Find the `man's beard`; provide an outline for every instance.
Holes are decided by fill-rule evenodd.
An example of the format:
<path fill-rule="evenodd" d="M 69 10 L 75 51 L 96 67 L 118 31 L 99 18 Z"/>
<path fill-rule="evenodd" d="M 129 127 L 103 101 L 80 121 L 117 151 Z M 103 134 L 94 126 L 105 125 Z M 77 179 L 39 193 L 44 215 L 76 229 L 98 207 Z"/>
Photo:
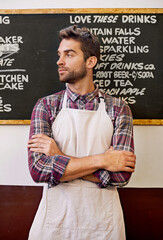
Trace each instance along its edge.
<path fill-rule="evenodd" d="M 66 73 L 65 76 L 61 77 L 63 76 L 59 76 L 61 82 L 68 83 L 72 84 L 77 82 L 83 78 L 87 75 L 87 70 L 84 64 L 81 70 L 80 68 L 80 71 L 71 71 Z"/>

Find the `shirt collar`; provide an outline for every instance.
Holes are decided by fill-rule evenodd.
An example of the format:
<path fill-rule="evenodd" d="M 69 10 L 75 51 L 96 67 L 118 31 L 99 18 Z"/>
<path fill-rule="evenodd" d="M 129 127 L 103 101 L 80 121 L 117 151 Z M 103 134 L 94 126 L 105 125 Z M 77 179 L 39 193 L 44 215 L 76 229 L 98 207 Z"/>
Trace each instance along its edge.
<path fill-rule="evenodd" d="M 67 98 L 72 100 L 74 102 L 78 100 L 79 99 L 83 101 L 84 102 L 89 102 L 93 100 L 94 98 L 98 96 L 98 88 L 99 87 L 95 86 L 95 90 L 94 91 L 84 95 L 80 95 L 71 91 L 67 86 L 66 90 L 67 94 Z"/>

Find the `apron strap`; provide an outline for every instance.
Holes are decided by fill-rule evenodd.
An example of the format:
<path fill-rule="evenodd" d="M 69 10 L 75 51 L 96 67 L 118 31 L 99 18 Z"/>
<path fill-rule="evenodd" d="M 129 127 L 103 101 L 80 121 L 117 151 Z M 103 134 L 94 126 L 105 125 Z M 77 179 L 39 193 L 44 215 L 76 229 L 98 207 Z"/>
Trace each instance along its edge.
<path fill-rule="evenodd" d="M 67 97 L 67 92 L 65 91 L 64 97 L 62 105 L 62 109 L 66 109 Z"/>
<path fill-rule="evenodd" d="M 105 108 L 106 110 L 105 105 L 105 100 L 103 96 L 102 98 L 102 95 L 100 91 L 98 91 L 98 93 L 100 101 L 99 106 L 97 111 L 106 111 Z"/>

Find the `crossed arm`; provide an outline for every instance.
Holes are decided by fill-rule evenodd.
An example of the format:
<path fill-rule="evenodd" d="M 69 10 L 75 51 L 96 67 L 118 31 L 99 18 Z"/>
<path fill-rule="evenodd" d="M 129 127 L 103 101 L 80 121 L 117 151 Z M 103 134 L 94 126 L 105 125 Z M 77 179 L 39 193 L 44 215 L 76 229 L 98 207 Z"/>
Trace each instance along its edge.
<path fill-rule="evenodd" d="M 113 150 L 113 148 L 110 148 L 109 150 L 102 154 L 94 155 L 86 157 L 79 158 L 75 157 L 67 156 L 59 149 L 55 141 L 51 138 L 43 134 L 36 134 L 38 135 L 33 135 L 31 140 L 28 141 L 28 146 L 30 149 L 30 151 L 39 153 L 44 154 L 48 156 L 62 155 L 68 157 L 69 159 L 67 166 L 63 175 L 60 179 L 61 183 L 63 181 L 68 181 L 81 177 L 84 179 L 95 182 L 100 182 L 100 180 L 92 174 L 94 172 L 100 169 L 104 169 L 113 172 L 117 172 L 121 171 L 130 172 L 130 173 L 134 172 L 135 166 L 135 162 L 136 158 L 134 154 L 132 152 L 124 151 Z"/>
<path fill-rule="evenodd" d="M 69 181 L 77 178 L 81 178 L 98 183 L 100 187 L 105 187 L 108 185 L 116 185 L 121 186 L 126 184 L 135 168 L 135 162 L 136 158 L 133 152 L 132 143 L 132 137 L 128 138 L 126 136 L 131 136 L 132 126 L 130 117 L 130 122 L 123 123 L 120 118 L 117 121 L 112 142 L 113 147 L 109 149 L 105 153 L 81 158 L 77 158 L 69 156 L 65 156 L 65 154 L 61 152 L 51 135 L 51 128 L 49 122 L 49 113 L 42 102 L 38 102 L 33 110 L 30 131 L 30 139 L 28 143 L 29 161 L 29 167 L 32 178 L 37 182 L 46 182 L 51 185 L 55 185 L 63 181 Z M 125 115 L 122 112 L 121 116 Z"/>

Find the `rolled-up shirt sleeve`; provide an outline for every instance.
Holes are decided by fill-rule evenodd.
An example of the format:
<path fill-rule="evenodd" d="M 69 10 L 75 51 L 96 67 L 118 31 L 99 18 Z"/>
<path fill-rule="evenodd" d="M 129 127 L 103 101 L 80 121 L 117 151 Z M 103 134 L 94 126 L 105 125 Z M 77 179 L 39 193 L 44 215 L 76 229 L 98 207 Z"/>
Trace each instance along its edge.
<path fill-rule="evenodd" d="M 131 111 L 128 105 L 124 104 L 120 107 L 114 106 L 115 117 L 114 124 L 114 132 L 113 134 L 111 146 L 113 146 L 114 150 L 122 150 L 127 151 L 134 152 L 133 130 L 133 120 Z M 128 183 L 131 176 L 131 172 L 112 172 L 105 170 L 102 169 L 97 171 L 94 174 L 97 178 L 101 180 L 101 183 L 97 183 L 99 187 L 104 188 L 110 185 L 115 186 L 124 186 Z"/>
<path fill-rule="evenodd" d="M 48 183 L 49 187 L 59 184 L 59 181 L 63 174 L 70 159 L 70 158 L 60 155 L 51 156 L 47 156 L 44 154 L 37 153 L 33 152 L 28 149 L 28 158 L 29 170 L 32 177 L 35 182 L 41 182 Z M 46 105 L 46 103 L 44 99 L 40 99 L 36 104 L 34 107 L 31 118 L 31 121 L 29 138 L 30 140 L 32 136 L 36 134 L 44 134 L 50 137 L 52 137 L 51 123 L 50 118 L 49 110 Z"/>

